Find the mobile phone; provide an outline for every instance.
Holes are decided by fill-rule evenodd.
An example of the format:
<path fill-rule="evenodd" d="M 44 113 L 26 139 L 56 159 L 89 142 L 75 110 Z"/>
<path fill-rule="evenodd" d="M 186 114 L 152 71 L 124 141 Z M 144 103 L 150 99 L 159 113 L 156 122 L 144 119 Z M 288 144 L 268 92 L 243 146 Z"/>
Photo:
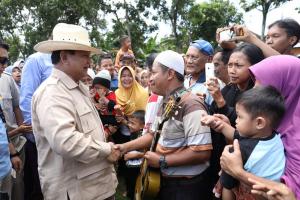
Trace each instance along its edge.
<path fill-rule="evenodd" d="M 220 42 L 224 41 L 228 41 L 237 36 L 243 36 L 244 34 L 243 29 L 240 29 L 236 32 L 235 33 L 232 29 L 228 29 L 226 30 L 225 30 L 221 32 L 220 33 Z"/>
<path fill-rule="evenodd" d="M 205 65 L 205 69 L 206 81 L 207 81 L 211 78 L 215 77 L 215 71 L 214 73 L 215 68 L 213 63 L 206 63 Z"/>
<path fill-rule="evenodd" d="M 220 32 L 220 42 L 225 41 L 229 41 L 234 36 L 234 32 L 229 29 L 227 30 L 223 30 L 225 31 Z"/>

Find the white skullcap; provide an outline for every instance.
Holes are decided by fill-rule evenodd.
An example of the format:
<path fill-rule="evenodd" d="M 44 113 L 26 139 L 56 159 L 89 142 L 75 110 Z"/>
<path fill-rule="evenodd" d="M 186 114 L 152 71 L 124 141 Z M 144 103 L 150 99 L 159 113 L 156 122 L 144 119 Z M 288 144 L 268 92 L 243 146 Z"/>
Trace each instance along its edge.
<path fill-rule="evenodd" d="M 95 72 L 90 68 L 88 68 L 87 73 L 93 80 L 95 77 Z"/>
<path fill-rule="evenodd" d="M 102 70 L 96 74 L 95 79 L 97 77 L 105 79 L 111 81 L 111 76 L 108 70 Z"/>
<path fill-rule="evenodd" d="M 181 74 L 184 75 L 184 60 L 182 56 L 178 53 L 174 51 L 170 50 L 166 50 L 158 54 L 159 55 L 155 58 L 154 62 L 157 62 L 171 69 L 172 69 Z"/>

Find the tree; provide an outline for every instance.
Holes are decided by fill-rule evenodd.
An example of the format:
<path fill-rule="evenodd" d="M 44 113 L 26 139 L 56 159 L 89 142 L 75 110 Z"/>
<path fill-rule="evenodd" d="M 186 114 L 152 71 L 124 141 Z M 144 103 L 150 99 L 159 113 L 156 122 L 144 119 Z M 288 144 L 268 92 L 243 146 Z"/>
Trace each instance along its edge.
<path fill-rule="evenodd" d="M 156 21 L 160 19 L 171 24 L 172 34 L 173 40 L 170 40 L 175 44 L 177 52 L 178 51 L 182 51 L 182 45 L 181 41 L 183 37 L 183 35 L 181 31 L 184 25 L 184 21 L 186 20 L 188 11 L 195 1 L 191 0 L 172 0 L 170 5 L 169 6 L 166 0 L 151 0 L 153 1 L 145 0 L 139 0 L 138 5 L 139 8 L 151 8 L 156 11 L 157 11 L 157 15 L 154 14 L 152 17 L 153 20 Z"/>
<path fill-rule="evenodd" d="M 135 3 L 136 2 L 128 3 L 124 0 L 123 2 L 115 3 L 111 4 L 107 10 L 107 13 L 113 14 L 113 30 L 107 33 L 105 39 L 105 49 L 116 51 L 120 47 L 119 40 L 120 36 L 125 35 L 129 35 L 132 39 L 132 46 L 136 57 L 140 58 L 144 58 L 144 53 L 142 49 L 147 45 L 144 43 L 147 38 L 147 35 L 157 29 L 157 23 L 150 24 L 152 23 L 146 23 L 146 19 L 150 17 L 150 13 L 147 8 L 139 6 L 139 2 Z M 121 15 L 119 11 L 124 11 L 125 15 Z"/>
<path fill-rule="evenodd" d="M 18 39 L 24 43 L 19 46 L 19 52 L 25 57 L 34 52 L 33 47 L 35 44 L 43 40 L 47 40 L 51 34 L 54 26 L 58 23 L 62 22 L 66 23 L 79 24 L 83 21 L 83 25 L 93 34 L 91 40 L 96 46 L 100 46 L 100 38 L 96 36 L 101 34 L 97 31 L 105 26 L 105 21 L 101 19 L 98 11 L 107 5 L 101 0 L 63 0 L 65 1 L 57 0 L 6 0 L 0 2 L 1 15 L 0 18 L 0 24 L 2 28 L 0 31 L 0 36 L 5 39 L 12 38 Z M 18 36 L 22 36 L 22 39 Z"/>
<path fill-rule="evenodd" d="M 262 21 L 262 25 L 261 38 L 264 38 L 265 29 L 267 16 L 268 12 L 278 7 L 284 3 L 291 0 L 255 0 L 251 2 L 250 2 L 247 0 L 240 0 L 241 5 L 243 9 L 247 12 L 255 8 L 262 12 L 263 17 Z"/>
<path fill-rule="evenodd" d="M 193 6 L 188 13 L 188 18 L 186 28 L 187 32 L 188 33 L 184 34 L 190 38 L 186 38 L 187 42 L 191 42 L 191 40 L 195 40 L 201 38 L 211 42 L 211 43 L 216 45 L 215 37 L 215 33 L 217 28 L 224 27 L 234 23 L 242 23 L 242 13 L 239 13 L 233 4 L 228 1 L 220 0 L 214 0 L 210 2 L 204 2 Z"/>

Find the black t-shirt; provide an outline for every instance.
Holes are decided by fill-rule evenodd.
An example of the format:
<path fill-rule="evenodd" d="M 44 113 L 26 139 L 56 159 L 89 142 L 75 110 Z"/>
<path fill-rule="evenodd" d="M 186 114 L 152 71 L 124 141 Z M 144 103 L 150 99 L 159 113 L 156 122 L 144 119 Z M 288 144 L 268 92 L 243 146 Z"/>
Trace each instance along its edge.
<path fill-rule="evenodd" d="M 264 140 L 269 140 L 273 138 L 276 134 L 276 132 L 273 132 L 272 135 L 266 138 L 250 138 L 241 136 L 237 130 L 235 130 L 234 137 L 234 139 L 238 139 L 240 145 L 240 149 L 243 163 L 243 165 L 245 165 L 248 159 L 259 142 L 259 141 Z M 237 186 L 239 182 L 236 179 L 224 172 L 222 172 L 220 180 L 222 185 L 227 189 L 231 189 Z M 229 151 L 234 151 L 233 149 Z"/>

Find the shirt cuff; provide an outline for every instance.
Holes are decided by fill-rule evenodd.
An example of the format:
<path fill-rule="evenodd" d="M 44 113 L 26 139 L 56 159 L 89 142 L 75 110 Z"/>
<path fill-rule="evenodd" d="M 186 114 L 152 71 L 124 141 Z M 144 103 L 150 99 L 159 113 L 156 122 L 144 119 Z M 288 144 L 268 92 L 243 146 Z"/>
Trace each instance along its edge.
<path fill-rule="evenodd" d="M 105 157 L 111 154 L 111 145 L 108 143 L 102 142 L 98 145 L 100 145 L 100 155 L 104 155 Z"/>

